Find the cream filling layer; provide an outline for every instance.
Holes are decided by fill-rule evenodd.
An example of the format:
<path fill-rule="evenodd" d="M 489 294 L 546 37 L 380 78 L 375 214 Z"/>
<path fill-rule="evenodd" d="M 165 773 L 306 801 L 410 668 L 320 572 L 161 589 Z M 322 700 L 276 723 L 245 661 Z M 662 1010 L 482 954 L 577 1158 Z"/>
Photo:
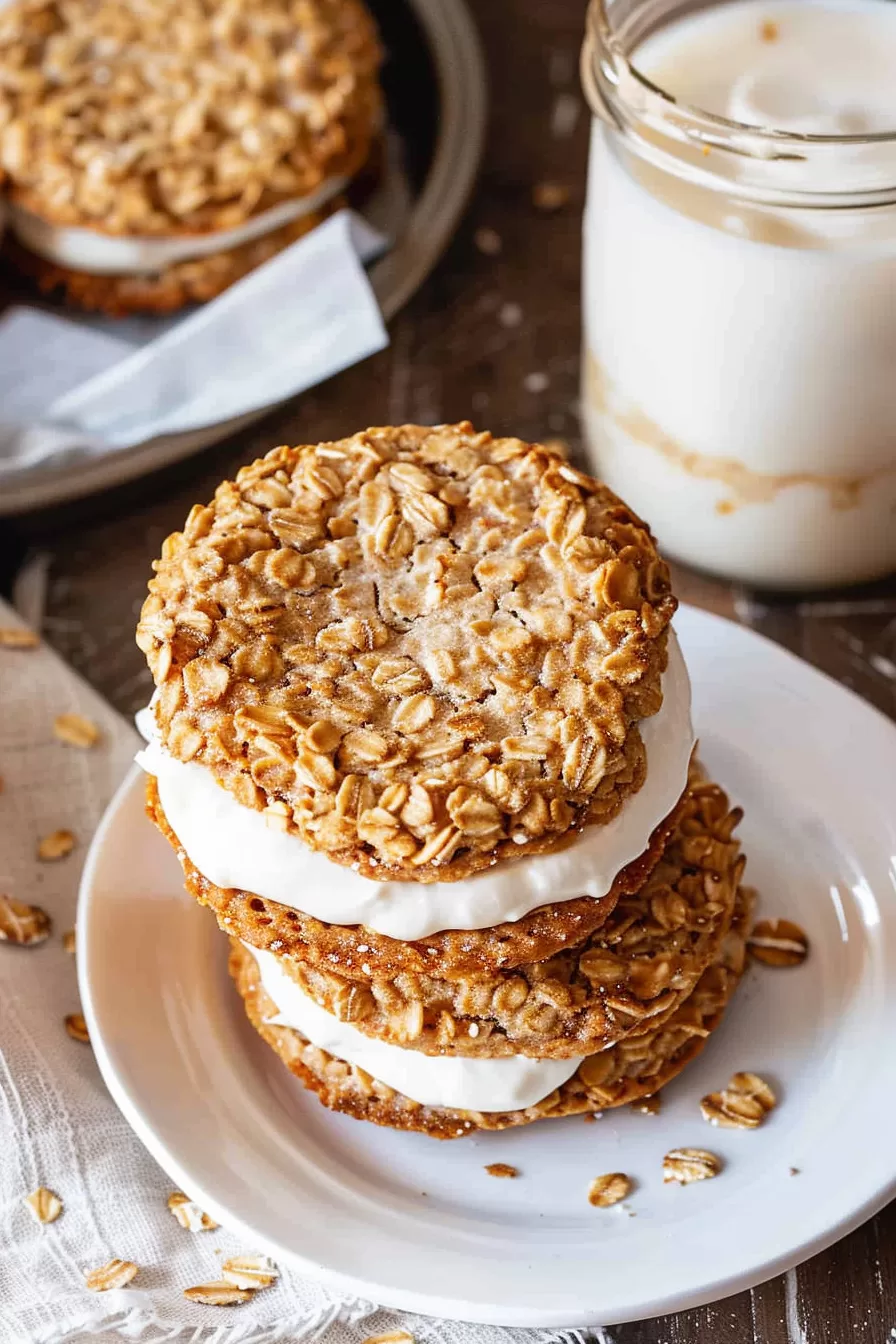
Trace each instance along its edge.
<path fill-rule="evenodd" d="M 493 1059 L 475 1059 L 451 1056 L 432 1057 L 371 1038 L 318 1006 L 282 969 L 275 954 L 244 944 L 257 961 L 263 988 L 277 1006 L 277 1013 L 266 1020 L 272 1024 L 298 1030 L 310 1043 L 332 1055 L 362 1069 L 376 1079 L 421 1105 L 484 1112 L 500 1112 L 524 1109 L 542 1100 L 574 1074 L 582 1060 L 542 1060 L 516 1056 Z"/>
<path fill-rule="evenodd" d="M 165 751 L 155 736 L 135 759 L 157 779 L 162 808 L 190 861 L 211 883 L 224 889 L 241 888 L 329 923 L 364 926 L 399 940 L 412 941 L 443 930 L 475 930 L 517 920 L 542 905 L 587 896 L 598 898 L 607 894 L 620 870 L 643 853 L 654 828 L 672 811 L 685 789 L 694 738 L 690 715 L 690 681 L 677 640 L 671 635 L 661 711 L 640 724 L 647 760 L 647 780 L 609 823 L 584 828 L 564 849 L 504 862 L 464 880 L 434 884 L 371 879 L 308 848 L 298 837 L 270 829 L 260 813 L 239 804 L 203 764 L 178 762 Z M 142 712 L 139 726 L 155 727 L 151 714 Z"/>
<path fill-rule="evenodd" d="M 162 237 L 110 235 L 79 227 L 57 226 L 26 209 L 11 203 L 8 208 L 9 226 L 20 242 L 34 253 L 60 266 L 96 275 L 154 274 L 178 263 L 215 255 L 259 238 L 319 208 L 344 189 L 348 179 L 341 177 L 326 180 L 317 191 L 301 198 L 285 201 L 249 219 L 237 227 L 203 234 Z"/>

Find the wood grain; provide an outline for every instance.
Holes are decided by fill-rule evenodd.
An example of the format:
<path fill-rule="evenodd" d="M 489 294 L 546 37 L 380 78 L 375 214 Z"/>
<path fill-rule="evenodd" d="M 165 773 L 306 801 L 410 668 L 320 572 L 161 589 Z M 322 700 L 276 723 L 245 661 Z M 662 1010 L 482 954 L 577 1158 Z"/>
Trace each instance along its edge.
<path fill-rule="evenodd" d="M 492 72 L 492 114 L 487 155 L 477 193 L 454 243 L 431 279 L 391 327 L 391 348 L 291 403 L 242 435 L 169 470 L 87 502 L 0 525 L 0 586 L 6 587 L 28 548 L 52 554 L 46 634 L 60 652 L 125 714 L 146 703 L 151 682 L 132 634 L 153 558 L 166 534 L 180 525 L 192 503 L 208 498 L 219 480 L 278 442 L 316 441 L 349 433 L 365 424 L 442 421 L 466 417 L 494 430 L 533 439 L 561 437 L 578 450 L 579 287 L 580 215 L 584 192 L 588 121 L 578 88 L 577 57 L 583 22 L 582 0 L 491 0 L 475 7 Z M 896 1210 L 892 1207 L 852 1236 L 786 1276 L 714 1305 L 660 1320 L 613 1326 L 593 1336 L 617 1344 L 891 1344 L 896 1337 Z M 798 599 L 746 591 L 676 568 L 679 596 L 749 625 L 813 663 L 891 716 L 896 716 L 896 585 L 892 580 L 862 589 Z M 570 188 L 570 204 L 554 214 L 533 207 L 532 187 L 548 180 Z M 501 237 L 500 254 L 487 256 L 475 246 L 476 230 L 488 227 Z"/>

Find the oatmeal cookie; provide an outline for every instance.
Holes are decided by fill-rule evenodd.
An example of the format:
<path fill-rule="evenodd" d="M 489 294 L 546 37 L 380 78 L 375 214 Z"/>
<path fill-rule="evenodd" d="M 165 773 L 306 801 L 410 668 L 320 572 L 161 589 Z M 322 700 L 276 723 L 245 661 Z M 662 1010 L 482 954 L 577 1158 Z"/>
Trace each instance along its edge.
<path fill-rule="evenodd" d="M 658 861 L 678 814 L 678 807 L 656 827 L 643 854 L 619 872 L 610 891 L 602 898 L 581 897 L 546 905 L 519 919 L 482 930 L 442 931 L 413 942 L 398 940 L 361 926 L 332 925 L 283 905 L 239 889 L 222 889 L 209 882 L 188 859 L 160 806 L 156 779 L 147 778 L 147 814 L 176 851 L 189 893 L 213 910 L 223 931 L 261 949 L 298 956 L 306 966 L 331 969 L 336 963 L 347 976 L 386 979 L 404 974 L 452 979 L 493 975 L 496 970 L 542 960 L 580 942 L 604 923 L 623 894 L 639 890 Z"/>
<path fill-rule="evenodd" d="M 253 1026 L 295 1075 L 329 1108 L 388 1127 L 426 1133 L 435 1138 L 450 1139 L 483 1130 L 500 1130 L 548 1118 L 601 1111 L 655 1094 L 699 1054 L 712 1031 L 717 1027 L 744 971 L 746 934 L 750 915 L 750 894 L 741 888 L 733 922 L 716 962 L 703 973 L 693 993 L 659 1029 L 586 1058 L 573 1077 L 537 1104 L 525 1110 L 506 1113 L 469 1112 L 436 1108 L 413 1102 L 360 1070 L 309 1044 L 299 1031 L 269 1023 L 276 1007 L 261 987 L 255 959 L 236 939 L 231 942 L 230 970 Z"/>
<path fill-rule="evenodd" d="M 359 0 L 126 0 L 17 0 L 0 10 L 0 158 L 11 202 L 53 225 L 83 227 L 102 234 L 155 238 L 232 229 L 277 203 L 312 195 L 327 181 L 350 176 L 362 166 L 381 121 L 380 48 L 372 19 Z"/>
<path fill-rule="evenodd" d="M 717 785 L 695 780 L 659 862 L 641 889 L 622 897 L 605 923 L 585 941 L 551 957 L 507 971 L 456 980 L 405 973 L 379 978 L 352 975 L 280 954 L 280 966 L 323 1008 L 370 1036 L 429 1054 L 495 1057 L 519 1054 L 542 1058 L 568 1058 L 596 1052 L 627 1037 L 649 1031 L 670 1016 L 693 989 L 705 968 L 715 957 L 730 924 L 745 862 L 732 832 L 742 816 Z"/>
<path fill-rule="evenodd" d="M 360 874 L 443 882 L 464 878 L 501 860 L 554 850 L 582 827 L 607 821 L 637 785 L 637 723 L 660 708 L 668 626 L 675 608 L 667 571 L 647 527 L 608 490 L 545 447 L 479 433 L 463 425 L 371 429 L 339 442 L 274 450 L 219 487 L 211 504 L 193 508 L 183 531 L 167 538 L 137 631 L 158 688 L 155 713 L 163 744 L 177 760 L 201 762 L 243 804 Z"/>

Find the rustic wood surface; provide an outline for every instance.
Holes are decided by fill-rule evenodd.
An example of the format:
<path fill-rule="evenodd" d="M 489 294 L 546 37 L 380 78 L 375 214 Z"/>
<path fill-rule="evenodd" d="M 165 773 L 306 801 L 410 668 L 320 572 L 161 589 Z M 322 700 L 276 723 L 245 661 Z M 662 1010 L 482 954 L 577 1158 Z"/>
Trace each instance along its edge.
<path fill-rule="evenodd" d="M 476 7 L 492 78 L 492 115 L 485 166 L 470 210 L 452 247 L 429 281 L 391 327 L 391 348 L 318 388 L 239 436 L 161 474 L 87 502 L 0 524 L 0 588 L 9 591 L 14 573 L 28 551 L 44 551 L 52 557 L 45 634 L 66 658 L 126 714 L 145 704 L 151 681 L 132 634 L 152 560 L 166 534 L 180 525 L 193 502 L 207 499 L 220 479 L 275 444 L 336 438 L 367 424 L 444 421 L 469 417 L 479 425 L 529 438 L 561 438 L 578 448 L 579 290 L 580 214 L 584 193 L 588 120 L 578 87 L 577 58 L 583 23 L 582 0 L 489 0 Z M 787 1275 L 715 1305 L 658 1320 L 609 1327 L 597 1336 L 617 1344 L 892 1344 L 896 1337 L 896 1205 L 844 1241 Z M 896 583 L 889 581 L 859 590 L 794 597 L 751 592 L 679 569 L 676 587 L 680 597 L 745 623 L 807 659 L 896 717 Z M 554 181 L 570 189 L 569 202 L 554 213 L 533 206 L 533 186 Z M 830 1180 L 849 1181 L 849 1152 Z M 882 1067 L 890 1046 L 881 1042 Z"/>

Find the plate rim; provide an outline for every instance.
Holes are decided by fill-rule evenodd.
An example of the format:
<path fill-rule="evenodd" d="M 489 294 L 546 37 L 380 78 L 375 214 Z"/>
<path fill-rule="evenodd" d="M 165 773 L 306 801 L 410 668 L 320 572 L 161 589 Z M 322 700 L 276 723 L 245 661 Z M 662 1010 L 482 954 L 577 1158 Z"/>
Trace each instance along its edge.
<path fill-rule="evenodd" d="M 407 0 L 426 37 L 438 77 L 439 90 L 438 131 L 433 160 L 402 235 L 394 247 L 370 268 L 369 279 L 387 323 L 401 310 L 434 269 L 452 239 L 471 195 L 482 157 L 487 119 L 488 83 L 482 43 L 466 0 Z M 0 494 L 0 517 L 11 517 L 76 500 L 126 483 L 184 459 L 239 432 L 285 403 L 276 403 L 231 420 L 175 435 L 167 435 L 111 453 L 6 482 Z"/>
<path fill-rule="evenodd" d="M 251 1239 L 266 1241 L 293 1267 L 341 1293 L 381 1303 L 383 1288 L 370 1280 L 314 1261 L 264 1233 L 215 1196 L 215 1192 L 193 1178 L 135 1104 L 108 1051 L 94 1008 L 90 979 L 90 890 L 106 837 L 142 773 L 136 765 L 130 770 L 107 808 L 87 855 L 79 891 L 77 938 L 84 955 L 79 958 L 78 975 L 82 1004 L 100 1071 L 113 1099 L 141 1141 L 164 1170 L 226 1226 Z M 724 1276 L 700 1289 L 640 1302 L 629 1313 L 614 1316 L 614 1323 L 643 1319 L 702 1306 L 755 1286 L 804 1262 L 842 1239 L 872 1217 L 896 1195 L 896 1153 L 890 1161 L 890 1172 L 876 1190 L 851 1211 L 788 1251 L 781 1252 L 744 1271 Z M 502 1305 L 488 1306 L 456 1296 L 441 1298 L 411 1289 L 389 1290 L 384 1306 L 437 1317 L 494 1325 L 576 1329 L 606 1324 L 606 1315 L 583 1302 L 571 1306 L 559 1322 L 553 1310 L 546 1313 L 528 1304 L 519 1309 Z M 881 734 L 883 749 L 896 762 L 896 725 L 875 706 L 774 641 L 746 626 L 684 603 L 679 610 L 683 617 L 733 629 L 769 647 L 830 694 L 832 688 L 851 703 L 852 710 L 869 715 L 868 723 L 888 730 Z"/>

